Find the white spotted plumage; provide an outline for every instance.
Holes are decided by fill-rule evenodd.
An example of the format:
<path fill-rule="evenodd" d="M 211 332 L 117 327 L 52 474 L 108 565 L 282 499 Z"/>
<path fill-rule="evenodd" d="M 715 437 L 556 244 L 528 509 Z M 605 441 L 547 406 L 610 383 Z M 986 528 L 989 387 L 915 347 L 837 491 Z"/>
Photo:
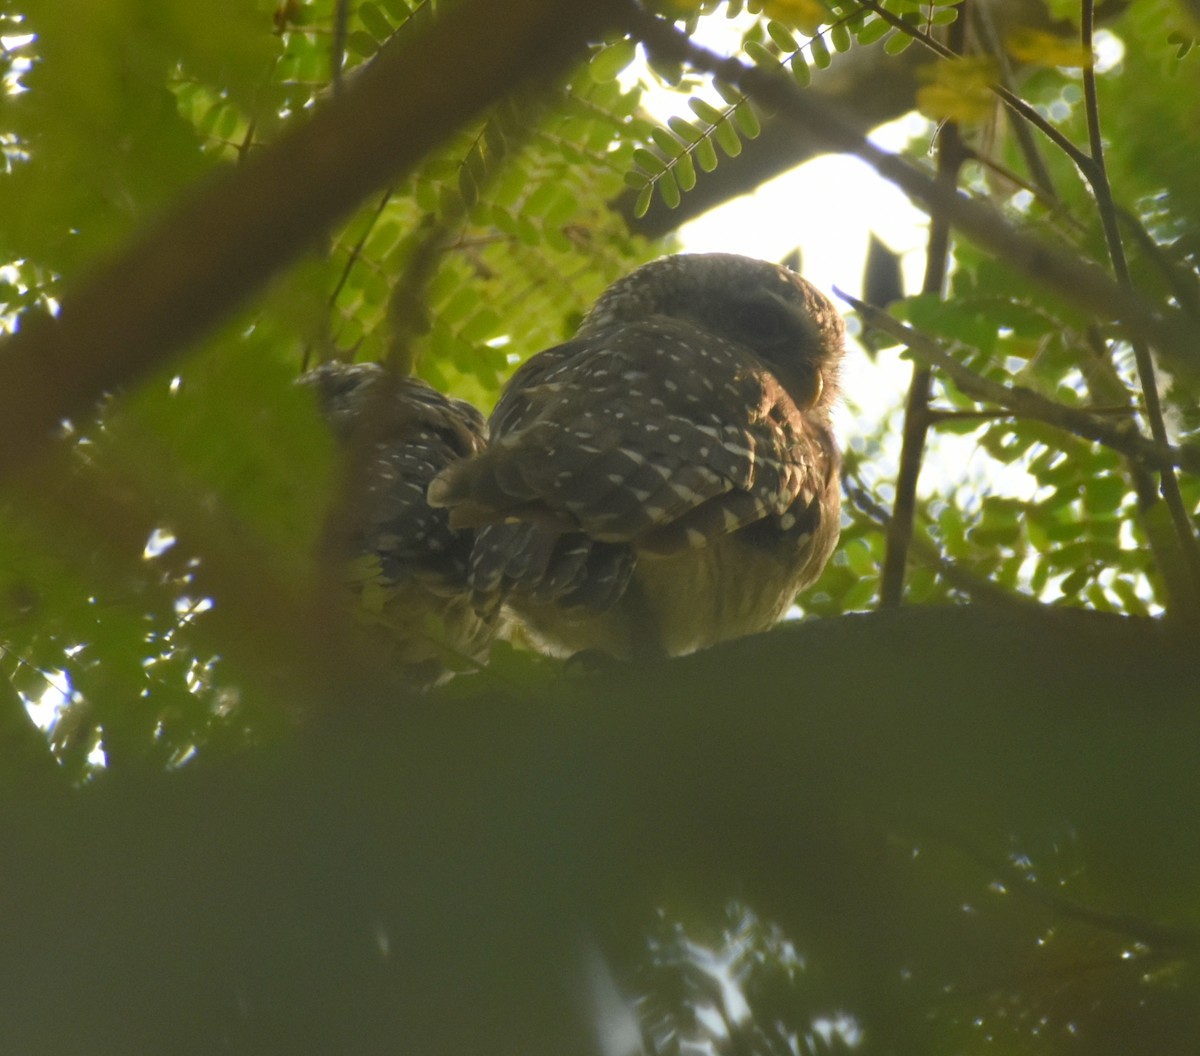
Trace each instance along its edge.
<path fill-rule="evenodd" d="M 842 346 L 842 322 L 828 301 L 804 280 L 778 266 L 728 254 L 669 256 L 644 267 L 610 287 L 585 319 L 575 339 L 530 359 L 512 379 L 491 417 L 492 447 L 445 470 L 429 489 L 430 504 L 451 509 L 451 525 L 476 528 L 470 576 L 481 609 L 501 596 L 538 646 L 558 654 L 596 647 L 621 656 L 644 650 L 677 654 L 769 626 L 824 566 L 838 530 L 838 458 L 828 421 Z"/>
<path fill-rule="evenodd" d="M 467 582 L 473 533 L 451 527 L 447 511 L 430 506 L 425 495 L 431 481 L 447 466 L 484 450 L 487 432 L 483 416 L 467 402 L 448 398 L 418 379 L 390 376 L 380 365 L 329 363 L 312 370 L 300 380 L 315 390 L 321 410 L 348 454 L 355 483 L 349 509 L 335 511 L 332 518 L 338 555 L 346 561 L 354 614 L 370 627 L 401 675 L 412 684 L 423 685 L 441 680 L 456 657 L 483 662 L 498 629 L 497 613 L 480 613 L 472 603 Z"/>

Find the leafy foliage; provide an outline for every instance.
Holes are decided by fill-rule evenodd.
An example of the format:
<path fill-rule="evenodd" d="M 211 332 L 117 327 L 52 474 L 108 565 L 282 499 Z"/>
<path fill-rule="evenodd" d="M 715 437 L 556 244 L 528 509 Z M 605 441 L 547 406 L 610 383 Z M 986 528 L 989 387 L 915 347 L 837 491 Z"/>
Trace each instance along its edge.
<path fill-rule="evenodd" d="M 204 572 L 228 558 L 232 539 L 243 559 L 307 597 L 321 588 L 320 543 L 336 482 L 333 452 L 306 392 L 290 384 L 304 368 L 331 358 L 396 361 L 440 388 L 488 407 L 519 362 L 566 337 L 604 285 L 660 251 L 628 228 L 612 203 L 631 186 L 641 215 L 656 195 L 672 209 L 719 166 L 736 164 L 748 140 L 793 134 L 786 121 L 746 90 L 645 50 L 631 34 L 615 28 L 567 78 L 495 101 L 480 122 L 453 130 L 415 170 L 378 194 L 278 280 L 254 310 L 226 325 L 176 369 L 104 399 L 89 420 L 63 423 L 65 456 L 14 488 L 0 508 L 0 628 L 4 677 L 47 734 L 54 759 L 77 782 L 107 766 L 160 771 L 270 737 L 284 716 L 254 693 L 212 620 Z M 70 295 L 71 286 L 192 186 L 255 157 L 366 68 L 382 48 L 439 16 L 433 0 L 366 0 L 340 26 L 334 0 L 86 5 L 29 0 L 0 20 L 6 222 L 0 230 L 0 299 L 6 332 L 32 326 Z M 956 123 L 969 146 L 961 186 L 1013 227 L 1069 250 L 1078 264 L 1116 272 L 1091 143 L 1100 141 L 1132 287 L 1162 316 L 1195 328 L 1200 310 L 1200 171 L 1195 162 L 1200 70 L 1193 20 L 1167 0 L 1116 6 L 1103 32 L 1094 112 L 1087 107 L 1086 53 L 1054 23 L 1007 26 L 994 47 L 964 56 L 929 51 L 917 99 L 930 120 Z M 934 372 L 929 423 L 933 433 L 915 513 L 906 598 L 910 603 L 1080 607 L 1131 616 L 1195 617 L 1199 480 L 1179 471 L 1177 509 L 1162 500 L 1175 476 L 1044 417 L 1020 417 Z M 979 378 L 1151 436 L 1154 414 L 1137 333 L 1102 320 L 966 240 L 952 241 L 947 290 L 912 293 L 890 309 Z M 783 932 L 737 903 L 719 929 L 663 914 L 635 973 L 647 1046 L 655 1052 L 845 1052 L 863 1041 Z M 1008 991 L 949 1003 L 943 978 L 916 981 L 937 1040 L 966 1050 L 981 1033 L 1016 1052 L 1069 1052 L 1071 1030 L 1102 1005 L 1129 1009 L 1133 988 L 1168 1006 L 1184 970 L 1169 960 L 1032 895 L 1011 917 L 996 909 L 1000 894 L 954 858 L 951 838 L 902 875 L 984 904 L 982 930 L 1022 941 L 1057 934 L 1051 957 L 1038 953 Z M 690 33 L 728 15 L 739 61 L 806 89 L 849 52 L 880 62 L 938 39 L 968 11 L 960 0 L 765 0 L 758 4 L 704 2 L 657 5 Z M 902 408 L 845 437 L 847 505 L 841 545 L 821 581 L 800 601 L 807 615 L 831 617 L 875 606 L 887 553 Z M 1158 361 L 1168 443 L 1194 455 L 1200 429 L 1195 352 Z M 561 676 L 557 668 L 504 645 L 481 680 L 540 687 Z M 643 107 L 649 87 L 684 97 L 690 114 L 657 121 Z M 997 87 L 1026 103 L 1042 126 L 1026 137 L 996 103 Z M 1003 851 L 1007 884 L 1034 870 L 1024 845 Z M 1048 838 L 1038 865 L 1074 877 Z M 928 167 L 926 136 L 907 151 L 911 163 Z M 1111 969 L 1120 960 L 1146 969 L 1133 983 Z M 1099 984 L 1088 984 L 1087 959 L 1105 964 Z"/>
<path fill-rule="evenodd" d="M 190 555 L 197 503 L 216 503 L 223 524 L 253 526 L 259 550 L 293 583 L 306 579 L 330 490 L 328 441 L 306 395 L 287 384 L 304 367 L 328 358 L 386 359 L 396 333 L 411 331 L 413 305 L 391 303 L 409 262 L 431 236 L 445 240 L 420 301 L 414 346 L 404 350 L 431 384 L 489 406 L 506 376 L 525 356 L 568 337 L 582 310 L 609 282 L 649 255 L 608 208 L 633 154 L 632 143 L 610 151 L 609 144 L 633 119 L 638 93 L 618 87 L 614 69 L 595 61 L 563 84 L 554 99 L 502 99 L 479 127 L 461 130 L 404 182 L 363 206 L 328 244 L 281 278 L 254 316 L 225 331 L 180 372 L 107 409 L 89 455 L 155 499 L 145 531 L 167 530 Z M 122 82 L 101 58 L 77 68 L 56 50 L 80 30 L 58 12 L 31 5 L 20 27 L 33 35 L 27 92 L 10 98 L 15 142 L 26 156 L 14 164 L 9 184 L 21 223 L 6 226 L 3 252 L 15 279 L 9 311 L 54 304 L 60 274 L 70 275 L 207 169 L 232 164 L 266 146 L 330 89 L 333 1 L 281 7 L 274 22 L 239 3 L 227 23 L 204 17 L 205 33 L 188 37 L 186 5 L 166 5 L 150 30 L 131 34 L 121 48 L 137 76 Z M 144 751 L 169 740 L 168 753 L 189 757 L 212 717 L 208 687 L 192 679 L 190 659 L 176 670 L 146 651 L 146 621 L 177 627 L 176 611 L 191 612 L 185 573 L 166 577 L 180 587 L 152 607 L 143 591 L 105 619 L 106 655 L 90 618 L 62 631 L 14 613 L 5 621 L 9 655 L 21 658 L 21 686 L 31 700 L 54 671 L 72 715 L 55 723 L 55 744 L 78 760 L 115 726 L 100 714 L 112 706 L 139 732 Z M 346 78 L 391 36 L 429 16 L 429 5 L 359 4 L 347 29 Z M 18 576 L 19 594 L 61 591 L 81 601 L 54 610 L 87 612 L 95 584 L 70 577 L 69 563 L 46 582 Z M 166 731 L 157 703 L 163 691 L 191 702 L 192 722 Z M 98 140 L 135 143 L 138 154 L 114 156 L 100 181 L 81 175 L 103 154 Z M 62 512 L 46 508 L 40 528 L 27 523 L 31 510 L 10 513 L 35 540 Z M 219 65 L 205 49 L 226 32 L 240 42 Z M 132 16 L 112 8 L 94 32 L 118 32 Z M 91 99 L 91 115 L 52 101 L 74 91 Z M 103 689 L 88 674 L 94 653 L 110 656 Z M 127 566 L 137 552 L 112 549 L 102 560 Z M 13 569 L 34 567 L 18 546 L 7 561 Z M 122 664 L 135 674 L 121 686 L 110 680 Z M 211 674 L 222 665 L 211 656 L 202 663 Z"/>

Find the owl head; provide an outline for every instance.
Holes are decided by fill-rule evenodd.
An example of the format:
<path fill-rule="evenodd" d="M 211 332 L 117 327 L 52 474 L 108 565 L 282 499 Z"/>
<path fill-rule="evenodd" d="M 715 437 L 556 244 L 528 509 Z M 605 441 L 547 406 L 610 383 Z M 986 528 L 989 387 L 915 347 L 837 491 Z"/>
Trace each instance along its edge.
<path fill-rule="evenodd" d="M 691 324 L 706 336 L 719 338 L 745 347 L 768 366 L 801 407 L 827 409 L 836 395 L 838 367 L 844 348 L 844 322 L 830 301 L 808 281 L 783 266 L 734 254 L 715 253 L 670 255 L 649 263 L 611 285 L 586 315 L 577 336 L 595 335 L 610 327 L 662 317 Z"/>

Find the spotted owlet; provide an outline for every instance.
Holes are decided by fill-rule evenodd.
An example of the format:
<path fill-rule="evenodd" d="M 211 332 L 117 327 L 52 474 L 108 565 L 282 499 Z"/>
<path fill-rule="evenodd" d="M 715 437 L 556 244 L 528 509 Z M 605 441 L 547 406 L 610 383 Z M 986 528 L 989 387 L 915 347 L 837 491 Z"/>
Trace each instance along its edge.
<path fill-rule="evenodd" d="M 428 485 L 442 469 L 485 448 L 487 426 L 481 413 L 467 402 L 446 397 L 418 379 L 390 375 L 380 365 L 328 363 L 306 374 L 302 381 L 315 389 L 321 410 L 359 472 L 350 510 L 336 511 L 333 520 L 339 553 L 348 563 L 348 579 L 357 618 L 374 629 L 394 666 L 411 683 L 422 686 L 439 680 L 453 668 L 484 661 L 497 630 L 499 613 L 475 610 L 467 580 L 473 533 L 450 527 L 447 511 L 430 507 L 425 499 Z"/>
<path fill-rule="evenodd" d="M 535 645 L 555 656 L 596 649 L 618 656 L 685 653 L 771 626 L 822 571 L 839 534 L 839 457 L 829 422 L 843 347 L 843 323 L 830 302 L 805 280 L 780 266 L 732 254 L 670 256 L 646 265 L 609 287 L 586 316 L 574 339 L 532 357 L 513 377 L 491 416 L 489 447 L 444 469 L 428 489 L 431 506 L 449 508 L 451 526 L 475 529 L 469 576 L 476 603 L 484 611 L 500 597 Z"/>

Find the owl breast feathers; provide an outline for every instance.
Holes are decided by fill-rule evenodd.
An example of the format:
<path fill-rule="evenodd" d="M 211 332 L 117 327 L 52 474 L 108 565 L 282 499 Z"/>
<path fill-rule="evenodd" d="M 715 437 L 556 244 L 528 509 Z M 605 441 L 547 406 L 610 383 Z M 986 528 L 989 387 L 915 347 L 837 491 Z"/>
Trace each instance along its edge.
<path fill-rule="evenodd" d="M 475 529 L 467 573 L 474 604 L 484 614 L 503 604 L 536 647 L 559 656 L 593 648 L 621 657 L 651 653 L 677 655 L 771 626 L 820 572 L 834 548 L 839 530 L 839 455 L 828 423 L 843 346 L 843 324 L 829 301 L 806 281 L 782 267 L 731 254 L 663 257 L 617 282 L 601 296 L 572 340 L 533 357 L 513 376 L 490 419 L 490 446 L 441 470 L 427 491 L 431 507 L 449 510 L 451 529 Z"/>

